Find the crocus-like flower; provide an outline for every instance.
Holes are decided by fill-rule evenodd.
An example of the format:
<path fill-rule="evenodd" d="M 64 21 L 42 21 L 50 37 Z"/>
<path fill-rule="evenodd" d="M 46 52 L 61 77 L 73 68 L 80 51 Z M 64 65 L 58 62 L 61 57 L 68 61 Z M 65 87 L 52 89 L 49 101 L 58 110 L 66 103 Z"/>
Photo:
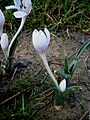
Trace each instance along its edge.
<path fill-rule="evenodd" d="M 4 8 L 9 9 L 17 9 L 19 11 L 14 12 L 14 16 L 17 18 L 19 18 L 26 17 L 30 12 L 32 8 L 32 5 L 31 0 L 14 0 L 14 5 L 7 6 Z"/>
<path fill-rule="evenodd" d="M 35 29 L 33 32 L 32 38 L 33 40 L 33 44 L 36 50 L 40 53 L 46 52 L 47 49 L 50 41 L 50 34 L 47 28 L 46 29 L 45 27 L 44 32 L 42 30 L 38 31 Z"/>
<path fill-rule="evenodd" d="M 3 28 L 5 20 L 5 18 L 3 12 L 1 10 L 0 8 L 0 38 L 3 32 Z"/>
<path fill-rule="evenodd" d="M 42 59 L 45 66 L 47 70 L 53 81 L 52 81 L 57 89 L 59 89 L 58 83 L 57 82 L 48 64 L 46 57 L 46 53 L 50 40 L 50 34 L 47 28 L 46 29 L 45 27 L 44 32 L 40 30 L 41 31 L 37 31 L 36 28 L 33 32 L 32 36 L 32 40 L 34 47 L 39 54 L 41 58 Z"/>
<path fill-rule="evenodd" d="M 66 80 L 64 78 L 64 81 L 63 79 L 59 85 L 61 92 L 64 92 L 66 89 Z"/>
<path fill-rule="evenodd" d="M 14 5 L 7 6 L 4 8 L 9 9 L 17 9 L 17 11 L 13 13 L 16 18 L 21 18 L 21 23 L 19 28 L 16 33 L 12 39 L 8 48 L 8 57 L 10 57 L 11 48 L 12 46 L 15 42 L 14 42 L 16 38 L 22 29 L 24 25 L 26 18 L 30 12 L 32 8 L 32 5 L 31 0 L 14 0 Z M 17 44 L 17 43 L 16 42 L 16 44 Z"/>
<path fill-rule="evenodd" d="M 1 37 L 1 47 L 5 55 L 5 58 L 7 56 L 7 52 L 8 44 L 8 35 L 5 33 L 3 33 Z"/>

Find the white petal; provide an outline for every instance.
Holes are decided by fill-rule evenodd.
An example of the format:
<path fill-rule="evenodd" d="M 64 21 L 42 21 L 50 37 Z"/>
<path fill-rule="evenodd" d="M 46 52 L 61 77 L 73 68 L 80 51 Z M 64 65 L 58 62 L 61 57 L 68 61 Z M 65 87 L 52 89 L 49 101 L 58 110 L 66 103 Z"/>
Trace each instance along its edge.
<path fill-rule="evenodd" d="M 39 52 L 38 47 L 38 43 L 37 43 L 39 36 L 39 32 L 35 29 L 32 34 L 32 40 L 34 48 Z"/>
<path fill-rule="evenodd" d="M 62 93 L 63 92 L 66 90 L 66 80 L 64 80 L 66 79 L 62 80 L 59 86 Z"/>
<path fill-rule="evenodd" d="M 9 9 L 16 9 L 18 8 L 14 5 L 12 5 L 4 7 L 8 10 Z"/>
<path fill-rule="evenodd" d="M 26 14 L 28 13 L 26 13 L 22 11 L 17 11 L 13 13 L 16 18 L 22 18 L 28 15 Z"/>
<path fill-rule="evenodd" d="M 25 10 L 27 14 L 29 14 L 32 8 L 32 5 L 31 0 L 26 0 L 25 3 L 25 5 L 24 5 L 26 8 L 26 10 Z"/>
<path fill-rule="evenodd" d="M 0 9 L 0 28 L 3 28 L 5 20 L 5 18 L 3 13 Z"/>
<path fill-rule="evenodd" d="M 48 40 L 48 45 L 50 41 L 50 33 L 48 29 L 46 28 L 45 27 L 44 31 L 46 35 Z"/>
<path fill-rule="evenodd" d="M 21 0 L 14 0 L 14 3 L 18 10 L 20 10 Z"/>
<path fill-rule="evenodd" d="M 34 29 L 32 37 L 33 43 L 34 46 L 36 50 L 40 53 L 42 53 L 46 51 L 48 46 L 47 39 L 44 33 L 40 30 L 39 33 L 36 29 L 35 31 Z"/>
<path fill-rule="evenodd" d="M 8 45 L 8 37 L 6 33 L 3 33 L 1 37 L 1 48 L 4 49 L 2 50 L 7 49 Z"/>

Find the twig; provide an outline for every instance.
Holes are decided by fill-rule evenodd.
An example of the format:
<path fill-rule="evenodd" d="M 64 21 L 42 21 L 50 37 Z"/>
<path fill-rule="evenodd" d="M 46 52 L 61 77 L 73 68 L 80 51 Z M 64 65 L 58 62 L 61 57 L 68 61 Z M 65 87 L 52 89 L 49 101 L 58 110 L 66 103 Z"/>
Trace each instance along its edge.
<path fill-rule="evenodd" d="M 51 103 L 53 102 L 54 98 L 52 99 L 47 103 L 41 106 L 35 110 L 32 114 L 33 117 L 36 113 L 37 111 L 38 113 L 38 110 L 42 109 L 47 106 Z M 33 109 L 33 108 L 32 107 L 32 109 Z"/>
<path fill-rule="evenodd" d="M 43 97 L 46 98 L 53 94 L 54 92 L 54 90 L 53 90 L 45 96 Z"/>
<path fill-rule="evenodd" d="M 89 83 L 88 85 L 85 81 L 84 84 L 89 91 L 90 91 L 90 90 Z"/>
<path fill-rule="evenodd" d="M 16 66 L 14 73 L 13 74 L 10 82 L 12 82 L 17 71 L 17 67 Z"/>
<path fill-rule="evenodd" d="M 8 85 L 8 89 L 10 86 L 10 85 L 14 79 L 16 72 L 17 72 L 17 68 L 15 68 L 14 72 L 10 81 Z"/>
<path fill-rule="evenodd" d="M 83 120 L 88 113 L 89 113 L 89 110 L 87 110 L 81 117 L 79 120 Z"/>
<path fill-rule="evenodd" d="M 16 94 L 7 99 L 0 103 L 0 105 L 2 105 L 12 99 L 16 97 L 22 93 L 28 90 L 29 88 L 29 87 L 25 89 L 21 92 L 19 92 Z"/>

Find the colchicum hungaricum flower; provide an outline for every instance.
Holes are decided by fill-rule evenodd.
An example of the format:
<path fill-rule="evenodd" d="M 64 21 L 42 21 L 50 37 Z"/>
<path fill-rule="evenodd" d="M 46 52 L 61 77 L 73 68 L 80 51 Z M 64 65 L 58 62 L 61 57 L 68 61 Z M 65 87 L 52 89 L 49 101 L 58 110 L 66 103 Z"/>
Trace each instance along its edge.
<path fill-rule="evenodd" d="M 0 8 L 0 38 L 3 32 L 3 27 L 5 22 L 5 18 L 3 12 L 1 10 Z"/>
<path fill-rule="evenodd" d="M 50 40 L 50 34 L 47 28 L 46 29 L 45 27 L 44 32 L 42 30 L 38 31 L 35 29 L 33 32 L 32 38 L 33 42 L 33 44 L 35 48 L 37 51 L 38 52 L 41 54 L 44 53 L 45 54 L 47 50 Z"/>
<path fill-rule="evenodd" d="M 33 45 L 36 50 L 39 54 L 44 63 L 45 66 L 47 70 L 53 81 L 53 82 L 57 89 L 61 91 L 62 92 L 64 92 L 66 89 L 66 80 L 65 79 L 61 81 L 61 82 L 58 86 L 58 84 L 53 74 L 54 73 L 52 73 L 47 61 L 46 56 L 46 51 L 47 51 L 50 40 L 50 34 L 47 28 L 46 29 L 45 27 L 44 32 L 41 30 L 39 31 L 35 29 L 33 32 L 32 37 L 32 39 Z"/>
<path fill-rule="evenodd" d="M 5 33 L 3 33 L 1 37 L 1 47 L 4 53 L 5 57 L 7 57 L 7 53 L 8 45 L 8 35 Z"/>
<path fill-rule="evenodd" d="M 32 8 L 32 5 L 31 0 L 14 0 L 14 5 L 7 6 L 4 8 L 9 9 L 17 9 L 19 11 L 14 12 L 14 16 L 17 18 L 20 18 L 28 16 L 28 15 L 30 12 Z"/>
<path fill-rule="evenodd" d="M 60 90 L 59 86 L 53 74 L 54 73 L 52 73 L 47 61 L 46 56 L 46 51 L 47 51 L 50 40 L 50 34 L 47 28 L 46 29 L 45 27 L 44 32 L 41 30 L 39 31 L 35 29 L 33 32 L 32 37 L 32 39 L 33 45 L 36 50 L 39 54 L 44 63 L 45 66 L 48 72 L 52 79 L 55 86 L 58 90 Z"/>
<path fill-rule="evenodd" d="M 29 14 L 32 8 L 32 5 L 31 0 L 14 0 L 14 5 L 7 6 L 5 7 L 7 10 L 10 9 L 17 9 L 17 11 L 13 13 L 16 18 L 21 18 L 21 22 L 20 26 L 18 30 L 12 39 L 8 48 L 8 57 L 10 57 L 10 55 L 11 49 L 13 45 L 15 42 L 14 42 L 16 38 L 22 29 L 24 25 L 26 18 Z M 17 45 L 17 42 L 16 43 Z M 14 44 L 14 46 L 15 46 L 15 45 Z"/>

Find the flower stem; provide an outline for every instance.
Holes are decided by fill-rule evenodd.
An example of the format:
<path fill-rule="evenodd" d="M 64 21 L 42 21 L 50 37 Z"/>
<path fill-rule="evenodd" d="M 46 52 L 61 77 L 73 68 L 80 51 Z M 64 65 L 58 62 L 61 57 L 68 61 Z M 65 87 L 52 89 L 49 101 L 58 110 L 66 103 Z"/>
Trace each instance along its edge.
<path fill-rule="evenodd" d="M 12 39 L 8 48 L 8 57 L 10 57 L 10 51 L 13 44 L 18 35 L 22 29 L 24 25 L 26 18 L 27 17 L 25 17 L 21 19 L 21 23 L 19 28 L 16 33 Z"/>
<path fill-rule="evenodd" d="M 43 61 L 46 68 L 48 72 L 52 79 L 52 81 L 56 89 L 55 90 L 55 106 L 61 106 L 63 104 L 64 100 L 62 92 L 60 90 L 57 82 L 49 66 L 46 58 L 46 53 L 40 53 L 40 56 Z"/>
<path fill-rule="evenodd" d="M 45 53 L 41 53 L 40 56 L 43 61 L 46 68 L 48 72 L 51 77 L 56 88 L 59 90 L 58 84 L 51 70 L 49 66 L 46 58 L 46 54 Z"/>

